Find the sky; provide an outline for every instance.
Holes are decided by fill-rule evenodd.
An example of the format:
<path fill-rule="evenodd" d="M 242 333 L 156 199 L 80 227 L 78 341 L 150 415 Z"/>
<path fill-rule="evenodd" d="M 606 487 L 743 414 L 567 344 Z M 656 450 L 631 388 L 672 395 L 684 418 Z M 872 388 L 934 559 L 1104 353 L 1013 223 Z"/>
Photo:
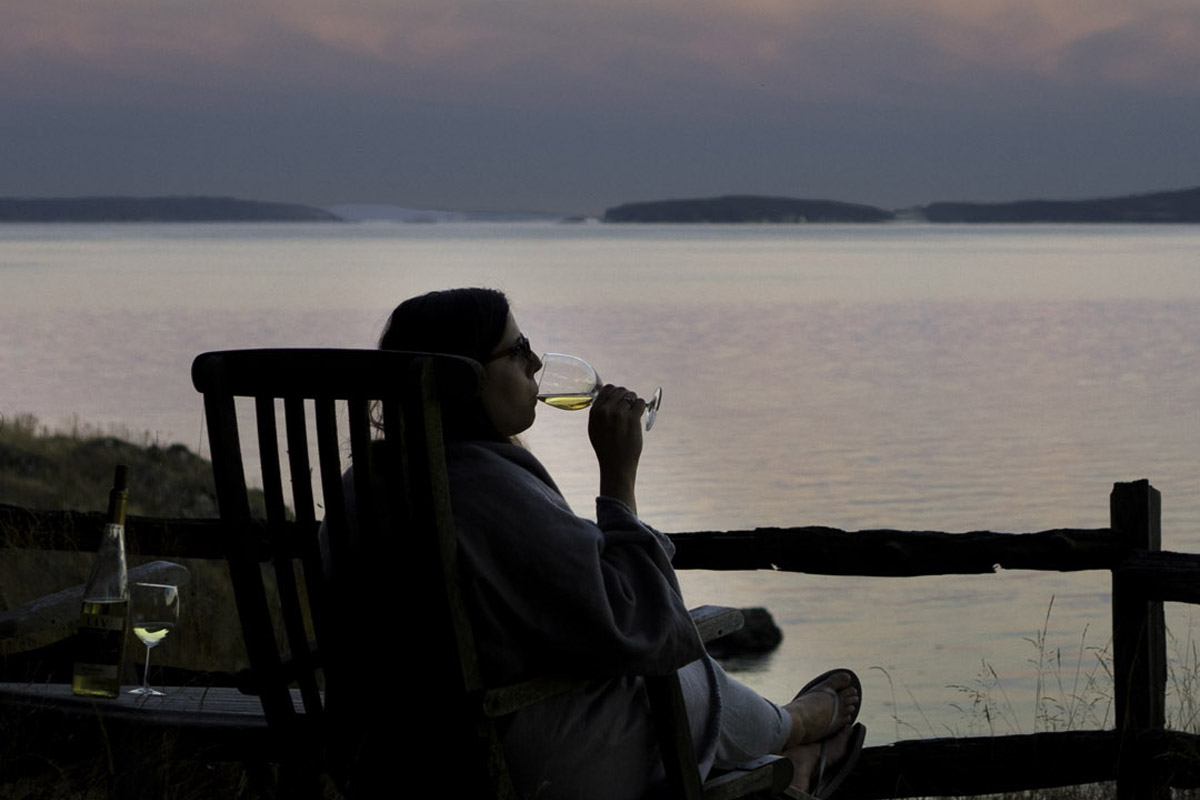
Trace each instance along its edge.
<path fill-rule="evenodd" d="M 0 0 L 0 196 L 213 195 L 315 204 L 388 203 L 422 208 L 532 210 L 593 215 L 621 202 L 728 194 L 761 194 L 865 203 L 894 209 L 941 200 L 991 201 L 1109 196 L 1200 185 L 1200 0 Z"/>

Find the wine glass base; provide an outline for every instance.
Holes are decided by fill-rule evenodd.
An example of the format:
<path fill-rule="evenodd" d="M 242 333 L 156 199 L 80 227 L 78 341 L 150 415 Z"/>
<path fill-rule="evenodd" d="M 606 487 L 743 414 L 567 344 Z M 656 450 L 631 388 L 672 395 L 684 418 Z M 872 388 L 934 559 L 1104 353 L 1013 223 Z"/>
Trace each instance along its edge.
<path fill-rule="evenodd" d="M 662 397 L 662 388 L 658 387 L 654 393 L 650 401 L 646 404 L 646 408 L 644 422 L 644 430 L 648 432 L 651 430 L 655 422 L 658 411 L 661 405 Z"/>
<path fill-rule="evenodd" d="M 137 687 L 125 693 L 135 695 L 160 696 L 164 696 L 166 693 L 147 687 Z"/>

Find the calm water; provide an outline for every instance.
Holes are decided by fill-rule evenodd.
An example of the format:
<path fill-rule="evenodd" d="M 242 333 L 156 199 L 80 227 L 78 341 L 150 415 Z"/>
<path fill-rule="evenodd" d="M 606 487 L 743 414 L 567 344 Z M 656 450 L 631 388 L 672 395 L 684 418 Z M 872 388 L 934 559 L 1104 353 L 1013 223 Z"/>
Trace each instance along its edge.
<path fill-rule="evenodd" d="M 1200 227 L 942 226 L 658 227 L 384 224 L 347 226 L 0 226 L 0 375 L 0 413 L 33 412 L 47 423 L 114 426 L 205 449 L 200 403 L 187 374 L 193 355 L 207 349 L 279 345 L 369 346 L 395 302 L 426 289 L 475 284 L 505 289 L 536 348 L 583 354 L 608 378 L 644 392 L 664 386 L 664 409 L 645 446 L 638 499 L 644 518 L 666 531 L 820 524 L 848 529 L 1033 530 L 1107 525 L 1107 495 L 1114 481 L 1148 477 L 1164 494 L 1164 545 L 1175 550 L 1200 550 L 1200 418 Z M 864 676 L 868 723 L 874 742 L 929 730 L 980 730 L 967 689 L 994 668 L 1014 708 L 1011 721 L 997 709 L 997 730 L 1032 730 L 1034 637 L 1054 596 L 1048 643 L 1088 673 L 1109 635 L 1104 577 L 1011 573 L 973 578 L 868 580 L 756 573 L 702 573 L 685 576 L 690 601 L 768 605 L 785 629 L 785 648 L 746 679 L 768 694 L 786 700 L 807 675 L 838 664 L 852 665 Z M 546 463 L 578 511 L 590 515 L 596 474 L 586 442 L 585 416 L 543 409 L 527 443 Z M 1173 632 L 1186 644 L 1190 617 L 1172 613 Z"/>

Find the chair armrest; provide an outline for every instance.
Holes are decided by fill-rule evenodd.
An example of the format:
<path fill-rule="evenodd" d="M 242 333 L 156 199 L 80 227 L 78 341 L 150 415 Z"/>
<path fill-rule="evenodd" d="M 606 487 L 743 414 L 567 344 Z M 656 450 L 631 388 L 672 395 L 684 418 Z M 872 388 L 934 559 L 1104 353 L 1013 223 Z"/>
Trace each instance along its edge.
<path fill-rule="evenodd" d="M 744 624 L 744 616 L 739 609 L 718 606 L 706 605 L 689 610 L 702 642 L 706 643 L 740 630 Z"/>
<path fill-rule="evenodd" d="M 485 691 L 482 703 L 485 714 L 491 718 L 499 718 L 515 712 L 536 703 L 562 694 L 585 691 L 602 682 L 588 679 L 544 677 Z"/>
<path fill-rule="evenodd" d="M 794 776 L 794 766 L 786 757 L 767 755 L 710 778 L 703 785 L 704 800 L 732 800 L 750 795 L 765 797 L 785 797 L 800 800 L 811 799 L 811 795 L 788 786 Z"/>

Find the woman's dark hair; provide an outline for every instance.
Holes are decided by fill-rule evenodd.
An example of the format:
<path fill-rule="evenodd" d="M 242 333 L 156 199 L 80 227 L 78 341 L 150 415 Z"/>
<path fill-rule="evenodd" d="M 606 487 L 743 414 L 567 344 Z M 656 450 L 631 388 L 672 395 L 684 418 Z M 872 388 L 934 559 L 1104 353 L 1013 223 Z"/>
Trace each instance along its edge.
<path fill-rule="evenodd" d="M 404 301 L 393 311 L 379 342 L 379 349 L 447 353 L 471 358 L 482 363 L 496 348 L 504 334 L 510 309 L 507 297 L 498 290 L 479 288 L 464 288 L 430 292 Z"/>
<path fill-rule="evenodd" d="M 468 357 L 483 364 L 502 340 L 510 310 L 508 298 L 498 290 L 482 288 L 462 288 L 430 292 L 405 300 L 392 313 L 379 341 L 378 349 L 443 353 Z M 478 398 L 473 398 L 459 406 L 446 405 L 443 409 L 444 436 L 449 441 L 479 439 L 508 440 L 496 431 Z"/>

